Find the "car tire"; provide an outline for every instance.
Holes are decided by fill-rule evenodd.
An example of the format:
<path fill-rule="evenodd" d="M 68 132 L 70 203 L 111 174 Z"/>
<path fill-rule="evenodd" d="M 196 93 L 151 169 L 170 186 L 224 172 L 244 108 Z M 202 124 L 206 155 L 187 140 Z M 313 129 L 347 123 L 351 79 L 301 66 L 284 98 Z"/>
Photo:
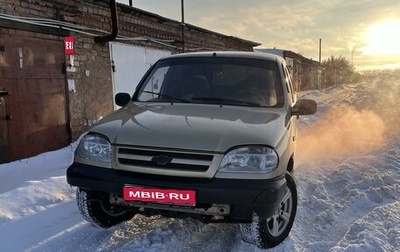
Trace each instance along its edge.
<path fill-rule="evenodd" d="M 293 224 L 295 218 L 297 207 L 297 191 L 295 181 L 288 171 L 285 175 L 286 181 L 286 187 L 285 194 L 279 208 L 275 211 L 273 217 L 266 219 L 261 219 L 255 214 L 253 214 L 253 218 L 251 224 L 240 224 L 240 228 L 243 240 L 246 242 L 254 244 L 263 249 L 277 246 L 288 236 Z"/>
<path fill-rule="evenodd" d="M 135 215 L 135 211 L 127 211 L 123 209 L 113 206 L 109 202 L 109 195 L 105 193 L 94 191 L 84 190 L 77 187 L 76 194 L 76 200 L 78 209 L 83 218 L 87 221 L 95 226 L 103 228 L 109 228 L 118 224 L 122 222 L 131 219 Z"/>

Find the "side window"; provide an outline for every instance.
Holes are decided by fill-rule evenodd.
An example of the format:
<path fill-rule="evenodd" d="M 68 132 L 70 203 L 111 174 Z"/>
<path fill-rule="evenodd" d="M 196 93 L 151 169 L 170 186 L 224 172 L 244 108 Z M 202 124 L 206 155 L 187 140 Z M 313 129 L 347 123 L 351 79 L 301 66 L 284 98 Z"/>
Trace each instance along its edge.
<path fill-rule="evenodd" d="M 145 101 L 158 97 L 158 95 L 151 93 L 159 93 L 163 85 L 166 74 L 168 70 L 168 67 L 162 67 L 157 69 L 156 70 L 152 76 L 152 77 L 148 79 L 146 83 L 144 85 L 143 91 L 145 91 L 146 92 L 142 92 L 138 100 Z"/>
<path fill-rule="evenodd" d="M 292 92 L 291 92 L 293 103 L 295 100 L 295 94 L 296 92 L 294 88 L 291 75 L 286 67 L 287 74 L 288 76 L 289 86 Z"/>
<path fill-rule="evenodd" d="M 292 92 L 291 91 L 289 87 L 288 81 L 288 77 L 287 73 L 286 68 L 282 63 L 281 65 L 283 72 L 285 80 L 285 82 L 286 86 L 285 84 L 288 93 Z"/>
<path fill-rule="evenodd" d="M 152 77 L 150 83 L 151 81 L 151 85 L 147 85 L 153 90 L 150 91 L 156 92 L 160 92 L 162 85 L 164 81 L 165 76 L 168 70 L 168 68 L 167 67 L 163 67 L 158 69 L 157 70 Z"/>
<path fill-rule="evenodd" d="M 294 91 L 290 74 L 286 66 L 282 64 L 282 66 L 286 82 L 286 87 L 291 97 L 293 103 L 295 100 L 295 95 Z"/>

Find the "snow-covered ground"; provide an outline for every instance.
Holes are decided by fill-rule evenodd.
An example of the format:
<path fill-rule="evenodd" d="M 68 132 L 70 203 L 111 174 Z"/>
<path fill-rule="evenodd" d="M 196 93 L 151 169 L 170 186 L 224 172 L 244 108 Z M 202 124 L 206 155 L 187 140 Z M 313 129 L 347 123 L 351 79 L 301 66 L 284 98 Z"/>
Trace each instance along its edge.
<path fill-rule="evenodd" d="M 299 193 L 298 213 L 291 234 L 281 245 L 269 251 L 400 251 L 400 101 L 400 80 L 388 78 L 314 91 L 302 92 L 300 96 L 317 100 L 320 108 L 316 115 L 301 118 L 300 124 L 297 162 L 295 176 Z M 74 144 L 63 149 L 47 153 L 28 159 L 0 165 L 0 251 L 179 251 L 261 251 L 256 247 L 241 241 L 238 226 L 234 224 L 212 224 L 206 225 L 191 219 L 183 220 L 158 217 L 146 218 L 140 215 L 127 222 L 108 230 L 95 228 L 83 220 L 76 209 L 74 190 L 67 185 L 65 177 L 66 168 L 72 161 Z"/>

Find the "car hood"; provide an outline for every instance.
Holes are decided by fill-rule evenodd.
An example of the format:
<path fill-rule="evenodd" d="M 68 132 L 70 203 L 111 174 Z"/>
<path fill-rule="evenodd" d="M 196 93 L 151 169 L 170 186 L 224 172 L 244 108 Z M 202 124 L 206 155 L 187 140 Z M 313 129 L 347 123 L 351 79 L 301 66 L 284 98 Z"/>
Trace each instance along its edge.
<path fill-rule="evenodd" d="M 261 108 L 197 104 L 167 103 L 156 103 L 136 104 L 132 103 L 99 121 L 89 130 L 107 136 L 113 145 L 127 145 L 195 150 L 219 152 L 223 152 L 235 146 L 251 144 L 260 144 L 275 147 L 283 134 L 285 120 L 284 115 L 286 111 L 282 108 Z"/>

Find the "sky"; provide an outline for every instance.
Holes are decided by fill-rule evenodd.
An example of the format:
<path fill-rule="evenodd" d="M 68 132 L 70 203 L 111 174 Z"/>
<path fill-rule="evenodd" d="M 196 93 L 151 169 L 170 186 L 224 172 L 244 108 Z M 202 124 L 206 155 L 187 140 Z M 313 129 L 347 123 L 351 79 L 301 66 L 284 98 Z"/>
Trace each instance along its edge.
<path fill-rule="evenodd" d="M 260 43 L 262 48 L 276 48 L 289 50 L 318 61 L 319 57 L 319 42 L 321 38 L 321 57 L 323 61 L 331 56 L 344 56 L 354 65 L 357 70 L 386 69 L 400 68 L 400 1 L 394 0 L 357 0 L 353 1 L 343 0 L 310 0 L 306 1 L 296 0 L 251 0 L 243 1 L 221 0 L 190 0 L 184 2 L 184 22 L 227 35 L 234 36 Z M 133 0 L 133 6 L 165 17 L 181 21 L 181 0 Z M 122 3 L 128 4 L 129 0 L 116 0 Z"/>

